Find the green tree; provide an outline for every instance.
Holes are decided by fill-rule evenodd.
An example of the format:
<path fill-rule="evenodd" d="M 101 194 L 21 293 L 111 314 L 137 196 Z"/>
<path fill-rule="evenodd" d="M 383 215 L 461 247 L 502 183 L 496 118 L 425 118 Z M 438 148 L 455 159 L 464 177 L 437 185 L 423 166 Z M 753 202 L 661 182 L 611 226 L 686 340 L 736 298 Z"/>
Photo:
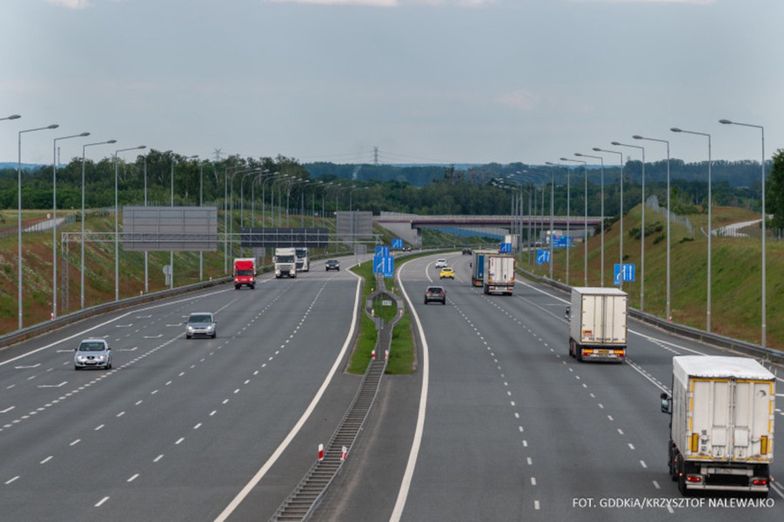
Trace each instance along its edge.
<path fill-rule="evenodd" d="M 767 180 L 766 205 L 766 211 L 773 214 L 772 227 L 778 229 L 784 228 L 784 149 L 780 149 L 773 155 L 772 162 L 772 168 Z"/>

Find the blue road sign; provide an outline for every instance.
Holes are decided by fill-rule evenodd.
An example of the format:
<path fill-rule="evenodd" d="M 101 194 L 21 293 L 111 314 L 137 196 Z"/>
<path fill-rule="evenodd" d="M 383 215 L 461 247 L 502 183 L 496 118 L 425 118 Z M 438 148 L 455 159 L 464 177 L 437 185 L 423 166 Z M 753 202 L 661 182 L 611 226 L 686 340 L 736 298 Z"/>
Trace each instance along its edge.
<path fill-rule="evenodd" d="M 392 244 L 392 249 L 398 250 L 402 250 L 404 246 L 404 243 L 402 239 L 396 238 L 398 239 L 393 239 Z"/>
<path fill-rule="evenodd" d="M 512 244 L 510 243 L 500 243 L 499 253 L 503 253 L 505 254 L 512 253 Z"/>
<path fill-rule="evenodd" d="M 635 282 L 636 278 L 636 265 L 632 263 L 622 265 L 617 263 L 614 265 L 614 269 L 613 284 L 620 285 L 621 281 L 626 282 Z"/>
<path fill-rule="evenodd" d="M 555 238 L 553 244 L 554 248 L 568 248 L 572 246 L 572 238 L 568 236 L 560 236 Z"/>
<path fill-rule="evenodd" d="M 390 255 L 389 248 L 390 247 L 383 245 L 379 245 L 381 246 L 375 246 L 375 256 L 382 256 L 386 257 Z"/>
<path fill-rule="evenodd" d="M 536 265 L 550 264 L 550 249 L 537 249 L 536 258 Z"/>
<path fill-rule="evenodd" d="M 373 273 L 382 273 L 385 277 L 389 278 L 393 277 L 394 273 L 394 257 L 388 255 L 384 256 L 376 255 L 373 260 Z"/>

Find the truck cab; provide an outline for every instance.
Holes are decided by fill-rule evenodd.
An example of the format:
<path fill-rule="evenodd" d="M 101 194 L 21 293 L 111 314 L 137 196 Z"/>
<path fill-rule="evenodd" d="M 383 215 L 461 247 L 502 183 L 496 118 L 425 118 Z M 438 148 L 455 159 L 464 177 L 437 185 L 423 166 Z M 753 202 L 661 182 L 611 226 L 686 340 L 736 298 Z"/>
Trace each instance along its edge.
<path fill-rule="evenodd" d="M 296 270 L 303 272 L 309 272 L 309 262 L 308 247 L 302 247 L 300 248 L 295 248 L 296 264 Z"/>
<path fill-rule="evenodd" d="M 235 289 L 239 290 L 243 286 L 247 286 L 252 289 L 255 289 L 256 263 L 254 258 L 234 258 L 234 270 L 233 272 Z"/>
<path fill-rule="evenodd" d="M 275 248 L 274 264 L 275 276 L 277 279 L 284 277 L 295 278 L 297 277 L 296 268 L 296 253 L 295 248 Z"/>

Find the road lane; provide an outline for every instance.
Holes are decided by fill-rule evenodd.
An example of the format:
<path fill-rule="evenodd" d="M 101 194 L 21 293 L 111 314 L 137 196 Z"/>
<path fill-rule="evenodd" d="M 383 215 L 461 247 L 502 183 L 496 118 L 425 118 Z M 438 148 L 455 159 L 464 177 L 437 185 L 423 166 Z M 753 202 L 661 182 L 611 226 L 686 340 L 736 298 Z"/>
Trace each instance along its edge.
<path fill-rule="evenodd" d="M 114 370 L 74 372 L 71 364 L 52 371 L 70 382 L 62 392 L 32 388 L 14 398 L 19 405 L 8 414 L 27 410 L 35 405 L 58 402 L 0 434 L 0 446 L 8 457 L 0 466 L 0 481 L 16 478 L 0 490 L 5 515 L 13 519 L 42 520 L 63 516 L 68 519 L 189 520 L 213 518 L 249 478 L 258 462 L 269 455 L 307 405 L 345 337 L 354 300 L 356 281 L 351 275 L 313 271 L 294 280 L 274 280 L 251 291 L 226 292 L 203 300 L 189 309 L 212 311 L 224 307 L 218 316 L 218 339 L 185 341 L 182 323 L 185 307 L 145 319 L 150 323 L 133 342 L 138 350 L 115 353 Z M 45 365 L 70 359 L 70 354 L 46 350 L 29 357 L 45 359 Z M 97 329 L 99 335 L 117 329 L 113 324 Z M 121 338 L 117 346 L 128 347 L 131 342 Z M 6 378 L 17 378 L 12 371 Z"/>

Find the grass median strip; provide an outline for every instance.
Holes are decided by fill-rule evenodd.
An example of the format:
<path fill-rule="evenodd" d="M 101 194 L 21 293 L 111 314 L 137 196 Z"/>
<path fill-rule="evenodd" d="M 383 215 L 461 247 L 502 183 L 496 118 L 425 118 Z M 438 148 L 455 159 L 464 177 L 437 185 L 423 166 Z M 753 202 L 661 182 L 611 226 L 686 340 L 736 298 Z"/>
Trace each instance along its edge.
<path fill-rule="evenodd" d="M 359 329 L 356 345 L 349 366 L 349 373 L 361 374 L 365 372 L 371 358 L 371 353 L 375 346 L 377 335 L 375 324 L 364 312 L 364 306 L 369 296 L 375 289 L 376 282 L 372 269 L 372 260 L 359 265 L 351 270 L 363 279 L 362 300 L 363 310 L 359 325 Z M 396 375 L 412 374 L 414 370 L 414 357 L 415 343 L 408 309 L 404 306 L 404 313 L 392 332 L 392 339 L 390 349 L 390 358 L 388 362 L 386 373 Z M 377 302 L 374 306 L 374 313 L 386 320 L 390 320 L 394 315 L 396 309 Z M 396 271 L 403 263 L 419 257 L 436 254 L 440 252 L 430 251 L 396 257 Z M 391 292 L 400 295 L 396 286 L 396 279 L 387 280 L 387 289 Z"/>

